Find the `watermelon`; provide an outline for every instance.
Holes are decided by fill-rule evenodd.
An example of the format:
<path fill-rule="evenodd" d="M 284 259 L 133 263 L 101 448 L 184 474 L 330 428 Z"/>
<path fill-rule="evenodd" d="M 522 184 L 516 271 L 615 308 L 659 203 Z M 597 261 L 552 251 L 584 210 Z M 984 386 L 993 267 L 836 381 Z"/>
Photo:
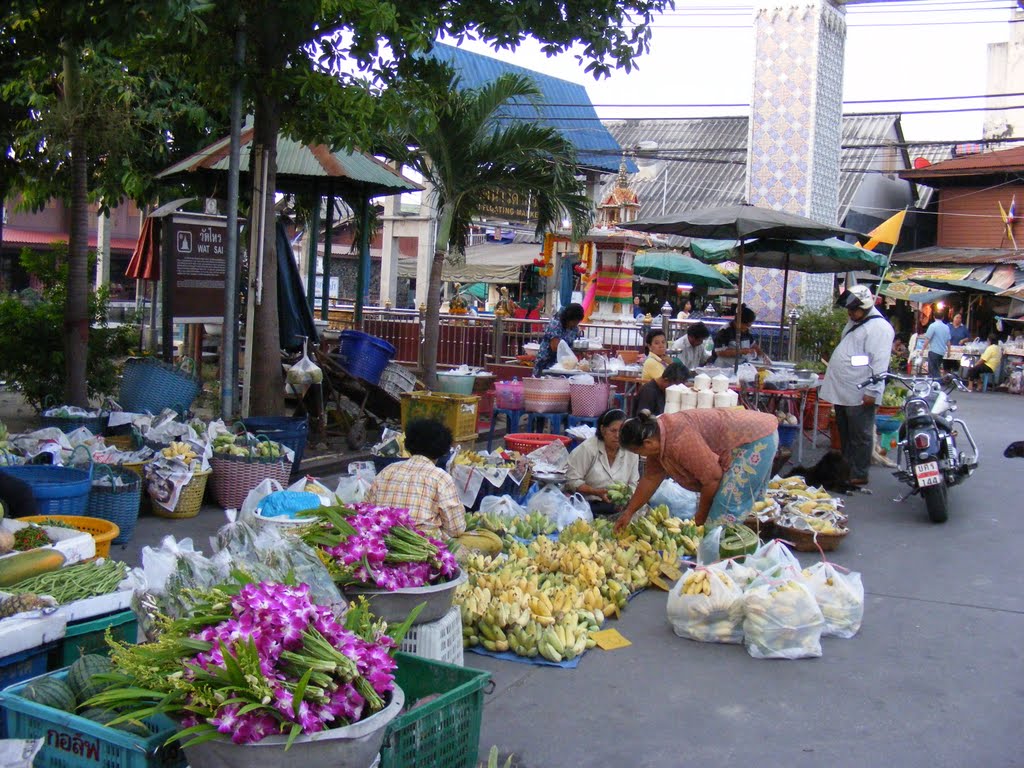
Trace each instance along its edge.
<path fill-rule="evenodd" d="M 68 684 L 54 676 L 50 675 L 31 682 L 21 691 L 21 697 L 38 704 L 67 712 L 74 712 L 76 707 L 76 700 L 74 692 Z"/>
<path fill-rule="evenodd" d="M 120 716 L 121 713 L 115 710 L 109 710 L 99 707 L 92 707 L 79 713 L 80 716 L 105 726 L 111 721 Z M 113 726 L 113 728 L 137 735 L 147 737 L 151 735 L 150 731 L 140 723 L 124 722 Z"/>
<path fill-rule="evenodd" d="M 756 533 L 746 526 L 741 524 L 727 524 L 721 532 L 719 555 L 724 559 L 752 554 L 758 547 L 760 543 Z"/>
<path fill-rule="evenodd" d="M 106 655 L 88 654 L 81 657 L 71 665 L 68 671 L 67 682 L 74 693 L 79 704 L 105 690 L 108 684 L 95 680 L 95 675 L 112 673 L 113 665 Z"/>

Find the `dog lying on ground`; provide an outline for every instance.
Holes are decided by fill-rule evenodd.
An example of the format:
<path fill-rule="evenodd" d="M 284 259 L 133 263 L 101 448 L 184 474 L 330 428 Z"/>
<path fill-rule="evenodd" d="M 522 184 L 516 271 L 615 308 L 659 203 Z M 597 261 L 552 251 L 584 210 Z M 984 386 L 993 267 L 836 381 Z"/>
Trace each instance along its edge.
<path fill-rule="evenodd" d="M 1003 454 L 1005 458 L 1024 458 L 1024 441 L 1017 441 L 1008 445 Z"/>
<path fill-rule="evenodd" d="M 815 465 L 809 467 L 795 466 L 785 476 L 802 475 L 808 485 L 821 487 L 829 491 L 848 493 L 859 489 L 850 483 L 850 467 L 849 463 L 839 450 L 829 450 Z"/>

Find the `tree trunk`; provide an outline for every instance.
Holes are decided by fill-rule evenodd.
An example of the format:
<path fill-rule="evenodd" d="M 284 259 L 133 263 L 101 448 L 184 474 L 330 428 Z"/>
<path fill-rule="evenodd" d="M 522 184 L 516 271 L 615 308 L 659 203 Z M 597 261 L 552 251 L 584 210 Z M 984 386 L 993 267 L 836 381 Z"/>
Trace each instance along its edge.
<path fill-rule="evenodd" d="M 284 414 L 284 379 L 281 361 L 277 296 L 277 265 L 275 221 L 276 151 L 279 124 L 279 111 L 276 97 L 271 93 L 257 91 L 254 134 L 250 163 L 250 178 L 252 186 L 251 227 L 258 227 L 260 210 L 264 213 L 262 276 L 262 290 L 260 301 L 255 307 L 253 339 L 245 341 L 252 344 L 249 413 L 255 416 L 279 416 Z M 257 174 L 254 161 L 262 151 L 266 158 L 268 170 L 265 181 Z M 249 254 L 250 269 L 256 268 L 257 261 L 256 254 Z M 250 295 L 247 301 L 256 301 L 256 296 Z"/>
<path fill-rule="evenodd" d="M 77 121 L 76 107 L 81 97 L 80 63 L 77 58 L 77 51 L 65 51 L 63 59 L 64 79 L 64 97 L 72 117 L 72 133 L 70 142 L 71 160 L 71 212 L 69 234 L 67 294 L 64 319 L 65 347 L 65 386 L 64 399 L 67 404 L 83 407 L 88 406 L 87 376 L 88 338 L 90 321 L 88 309 L 89 281 L 87 272 L 88 252 L 88 168 L 83 130 Z"/>
<path fill-rule="evenodd" d="M 453 217 L 449 205 L 442 204 L 438 212 L 438 229 L 428 285 L 422 360 L 424 382 L 428 389 L 433 390 L 437 388 L 437 364 L 440 330 L 440 314 L 442 274 Z"/>

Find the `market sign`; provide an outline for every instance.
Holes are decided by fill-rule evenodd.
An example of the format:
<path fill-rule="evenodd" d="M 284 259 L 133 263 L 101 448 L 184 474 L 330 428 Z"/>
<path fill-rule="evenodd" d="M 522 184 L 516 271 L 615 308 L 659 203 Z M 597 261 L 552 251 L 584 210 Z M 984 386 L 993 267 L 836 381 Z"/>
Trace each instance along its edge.
<path fill-rule="evenodd" d="M 532 210 L 530 196 L 515 191 L 502 190 L 491 192 L 484 192 L 483 201 L 476 207 L 480 216 L 518 222 L 528 223 L 536 219 Z"/>
<path fill-rule="evenodd" d="M 891 298 L 909 301 L 915 301 L 914 296 L 934 293 L 934 289 L 920 285 L 914 281 L 918 279 L 941 281 L 962 280 L 967 279 L 974 269 L 970 267 L 894 267 L 889 269 L 885 276 L 885 281 L 881 292 Z"/>
<path fill-rule="evenodd" d="M 176 322 L 191 323 L 214 323 L 223 321 L 225 306 L 226 238 L 226 217 L 191 214 L 176 214 L 169 218 L 168 234 L 164 242 L 170 249 L 164 264 L 168 267 L 163 279 L 169 281 L 173 317 Z"/>

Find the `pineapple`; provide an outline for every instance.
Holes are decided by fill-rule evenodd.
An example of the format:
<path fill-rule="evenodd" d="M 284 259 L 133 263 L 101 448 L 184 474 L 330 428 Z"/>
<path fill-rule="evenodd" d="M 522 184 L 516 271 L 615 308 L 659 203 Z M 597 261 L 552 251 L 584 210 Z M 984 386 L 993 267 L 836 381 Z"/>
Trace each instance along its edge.
<path fill-rule="evenodd" d="M 50 603 L 37 595 L 30 593 L 25 593 L 0 599 L 0 619 L 7 618 L 16 614 L 37 609 L 50 607 Z"/>

